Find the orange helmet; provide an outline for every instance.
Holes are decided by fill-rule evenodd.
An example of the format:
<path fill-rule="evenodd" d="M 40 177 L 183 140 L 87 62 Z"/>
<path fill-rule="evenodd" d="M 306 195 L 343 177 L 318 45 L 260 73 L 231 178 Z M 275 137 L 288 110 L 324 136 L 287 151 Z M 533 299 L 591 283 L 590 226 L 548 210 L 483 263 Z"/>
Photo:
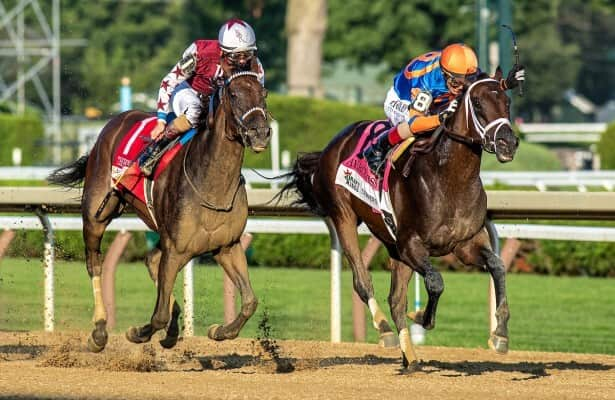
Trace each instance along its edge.
<path fill-rule="evenodd" d="M 447 75 L 451 75 L 457 77 L 464 77 L 467 75 L 471 75 L 476 73 L 478 68 L 478 61 L 475 52 L 469 47 L 463 44 L 457 44 L 452 44 L 446 47 L 442 51 L 440 61 L 440 66 Z"/>

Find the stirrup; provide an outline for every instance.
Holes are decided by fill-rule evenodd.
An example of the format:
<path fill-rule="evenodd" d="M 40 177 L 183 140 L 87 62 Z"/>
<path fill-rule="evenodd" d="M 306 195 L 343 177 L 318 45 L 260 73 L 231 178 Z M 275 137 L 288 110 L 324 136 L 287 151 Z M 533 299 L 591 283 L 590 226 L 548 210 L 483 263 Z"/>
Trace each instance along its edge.
<path fill-rule="evenodd" d="M 380 171 L 382 168 L 383 163 L 384 165 L 385 158 L 380 151 L 375 149 L 370 148 L 362 153 L 363 158 L 365 159 L 371 172 L 380 177 Z"/>

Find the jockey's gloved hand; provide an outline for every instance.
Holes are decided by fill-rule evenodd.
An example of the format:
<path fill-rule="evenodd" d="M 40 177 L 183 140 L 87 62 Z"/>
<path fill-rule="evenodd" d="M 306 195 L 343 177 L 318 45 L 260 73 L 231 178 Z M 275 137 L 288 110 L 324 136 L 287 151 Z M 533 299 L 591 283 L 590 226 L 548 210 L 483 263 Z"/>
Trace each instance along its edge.
<path fill-rule="evenodd" d="M 439 113 L 438 116 L 440 123 L 442 123 L 448 118 L 454 114 L 457 109 L 458 105 L 458 99 L 454 99 L 448 104 L 447 108 Z"/>
<path fill-rule="evenodd" d="M 504 82 L 504 89 L 511 89 L 516 88 L 519 84 L 525 80 L 525 67 L 519 64 L 514 64 L 511 70 L 510 70 L 506 79 Z"/>

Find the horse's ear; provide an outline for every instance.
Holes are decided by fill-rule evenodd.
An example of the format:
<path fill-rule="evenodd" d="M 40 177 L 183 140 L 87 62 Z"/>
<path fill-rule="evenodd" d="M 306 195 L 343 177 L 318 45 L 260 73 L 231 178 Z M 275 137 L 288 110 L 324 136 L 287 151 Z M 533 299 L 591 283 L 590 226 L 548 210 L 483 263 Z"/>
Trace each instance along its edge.
<path fill-rule="evenodd" d="M 499 65 L 496 69 L 494 77 L 495 80 L 501 80 L 503 76 L 503 74 L 502 70 L 500 66 Z"/>

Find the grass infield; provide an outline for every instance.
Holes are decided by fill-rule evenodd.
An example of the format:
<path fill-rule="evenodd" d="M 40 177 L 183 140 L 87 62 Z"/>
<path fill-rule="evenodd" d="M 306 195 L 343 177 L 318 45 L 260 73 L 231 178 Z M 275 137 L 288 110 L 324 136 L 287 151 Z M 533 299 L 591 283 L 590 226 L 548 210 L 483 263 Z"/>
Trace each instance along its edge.
<path fill-rule="evenodd" d="M 559 277 L 510 274 L 507 279 L 511 318 L 509 324 L 511 350 L 531 350 L 615 354 L 615 337 L 613 333 L 615 286 L 613 279 L 603 279 L 579 277 Z M 250 271 L 253 285 L 259 301 L 257 312 L 245 326 L 240 337 L 258 337 L 258 323 L 266 310 L 274 338 L 329 340 L 330 273 L 326 270 L 252 267 Z M 426 345 L 485 348 L 488 334 L 487 296 L 488 273 L 443 273 L 445 289 L 439 303 L 436 329 L 427 333 Z M 3 259 L 0 265 L 0 330 L 43 330 L 43 274 L 41 260 Z M 90 282 L 84 264 L 75 262 L 55 262 L 56 330 L 90 329 L 93 304 Z M 136 263 L 119 265 L 116 278 L 116 304 L 117 326 L 114 332 L 122 332 L 132 325 L 142 325 L 149 321 L 156 299 L 155 289 L 144 266 Z M 205 336 L 208 325 L 223 322 L 222 289 L 222 268 L 215 266 L 198 265 L 194 268 L 195 290 L 195 334 Z M 351 271 L 344 270 L 342 276 L 342 340 L 352 341 Z M 388 272 L 376 271 L 372 275 L 378 302 L 388 315 L 387 299 L 390 281 Z M 367 341 L 377 343 L 377 335 L 368 320 Z M 175 293 L 181 303 L 183 275 L 179 273 Z M 414 280 L 410 286 L 409 308 L 414 303 Z"/>

